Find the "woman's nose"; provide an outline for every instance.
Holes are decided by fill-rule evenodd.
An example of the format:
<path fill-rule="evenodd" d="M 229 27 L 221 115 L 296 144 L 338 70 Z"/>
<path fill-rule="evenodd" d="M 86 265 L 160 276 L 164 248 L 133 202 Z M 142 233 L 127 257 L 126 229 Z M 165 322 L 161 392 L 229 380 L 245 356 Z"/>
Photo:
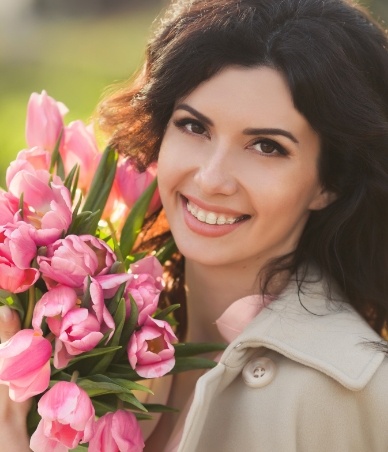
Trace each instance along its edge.
<path fill-rule="evenodd" d="M 194 176 L 194 180 L 200 189 L 204 194 L 211 195 L 218 194 L 231 195 L 236 192 L 238 185 L 234 172 L 231 151 L 224 146 L 219 146 L 218 148 L 211 150 L 201 162 Z"/>

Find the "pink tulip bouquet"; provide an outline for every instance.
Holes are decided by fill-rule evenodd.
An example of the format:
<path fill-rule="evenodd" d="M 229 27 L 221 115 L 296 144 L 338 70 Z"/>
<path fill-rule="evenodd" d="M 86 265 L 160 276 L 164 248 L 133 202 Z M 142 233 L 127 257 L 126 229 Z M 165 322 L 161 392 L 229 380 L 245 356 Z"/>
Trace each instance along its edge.
<path fill-rule="evenodd" d="M 100 153 L 91 128 L 78 120 L 65 126 L 66 107 L 43 92 L 32 94 L 27 107 L 26 138 L 28 148 L 21 151 L 8 168 L 6 176 L 6 190 L 0 190 L 0 305 L 6 305 L 18 312 L 24 328 L 8 341 L 0 345 L 0 384 L 8 385 L 10 398 L 19 403 L 33 397 L 34 401 L 29 417 L 30 447 L 35 452 L 60 452 L 88 450 L 95 452 L 142 451 L 144 444 L 138 421 L 146 422 L 154 411 L 169 410 L 164 406 L 141 404 L 133 391 L 151 392 L 141 381 L 191 369 L 213 367 L 213 361 L 196 357 L 199 353 L 220 349 L 216 344 L 178 344 L 173 328 L 175 304 L 163 309 L 158 306 L 160 292 L 164 289 L 163 264 L 175 249 L 172 241 L 149 254 L 133 254 L 133 248 L 146 216 L 161 206 L 156 184 L 156 165 L 152 165 L 143 173 L 138 172 L 130 159 L 121 158 L 111 147 Z"/>

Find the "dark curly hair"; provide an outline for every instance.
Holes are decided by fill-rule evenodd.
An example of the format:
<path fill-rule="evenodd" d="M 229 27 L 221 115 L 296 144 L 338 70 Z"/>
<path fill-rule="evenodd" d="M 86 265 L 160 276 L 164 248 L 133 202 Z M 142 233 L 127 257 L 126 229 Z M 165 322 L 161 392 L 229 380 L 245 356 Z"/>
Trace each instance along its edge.
<path fill-rule="evenodd" d="M 313 262 L 338 285 L 348 300 L 383 337 L 386 331 L 388 315 L 388 42 L 386 32 L 359 7 L 342 0 L 179 0 L 172 3 L 160 21 L 148 45 L 145 63 L 136 80 L 108 97 L 100 106 L 101 127 L 111 135 L 111 144 L 121 152 L 135 157 L 141 169 L 156 160 L 163 135 L 176 101 L 227 66 L 234 65 L 247 67 L 268 66 L 281 72 L 287 80 L 296 109 L 301 112 L 321 138 L 319 173 L 321 182 L 326 189 L 336 194 L 336 200 L 323 210 L 312 212 L 296 249 L 293 253 L 270 262 L 266 268 L 265 288 L 276 273 L 283 270 L 295 272 L 306 263 Z M 305 276 L 299 272 L 301 282 Z"/>

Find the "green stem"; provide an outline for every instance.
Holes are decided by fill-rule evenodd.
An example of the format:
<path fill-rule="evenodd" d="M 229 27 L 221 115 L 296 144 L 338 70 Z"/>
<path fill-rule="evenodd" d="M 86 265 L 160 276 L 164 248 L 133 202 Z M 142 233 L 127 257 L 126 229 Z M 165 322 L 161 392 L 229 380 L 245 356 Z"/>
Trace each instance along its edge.
<path fill-rule="evenodd" d="M 27 309 L 23 324 L 23 328 L 26 329 L 30 328 L 31 326 L 33 312 L 36 302 L 35 291 L 35 287 L 33 286 L 29 288 L 28 295 L 28 300 Z"/>
<path fill-rule="evenodd" d="M 78 372 L 77 370 L 73 372 L 71 377 L 71 381 L 72 383 L 76 383 L 77 380 L 79 376 L 79 370 Z"/>
<path fill-rule="evenodd" d="M 56 337 L 51 331 L 50 333 L 48 333 L 45 337 L 46 339 L 52 343 L 52 341 L 53 343 Z"/>
<path fill-rule="evenodd" d="M 111 221 L 108 218 L 107 222 L 108 228 L 109 228 L 112 239 L 114 246 L 115 252 L 118 259 L 119 260 L 122 262 L 124 261 L 121 252 L 115 229 Z"/>

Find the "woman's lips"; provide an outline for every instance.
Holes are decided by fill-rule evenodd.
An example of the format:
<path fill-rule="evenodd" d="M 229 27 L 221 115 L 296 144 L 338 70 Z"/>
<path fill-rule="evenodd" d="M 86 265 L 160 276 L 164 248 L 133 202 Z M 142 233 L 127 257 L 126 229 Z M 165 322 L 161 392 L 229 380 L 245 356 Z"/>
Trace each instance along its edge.
<path fill-rule="evenodd" d="M 185 196 L 181 195 L 184 217 L 186 224 L 192 231 L 204 236 L 213 237 L 219 237 L 227 234 L 233 231 L 240 226 L 240 224 L 249 219 L 251 216 L 226 209 L 222 212 L 220 208 L 205 208 L 204 204 L 199 202 L 198 204 L 191 199 L 186 198 Z"/>

